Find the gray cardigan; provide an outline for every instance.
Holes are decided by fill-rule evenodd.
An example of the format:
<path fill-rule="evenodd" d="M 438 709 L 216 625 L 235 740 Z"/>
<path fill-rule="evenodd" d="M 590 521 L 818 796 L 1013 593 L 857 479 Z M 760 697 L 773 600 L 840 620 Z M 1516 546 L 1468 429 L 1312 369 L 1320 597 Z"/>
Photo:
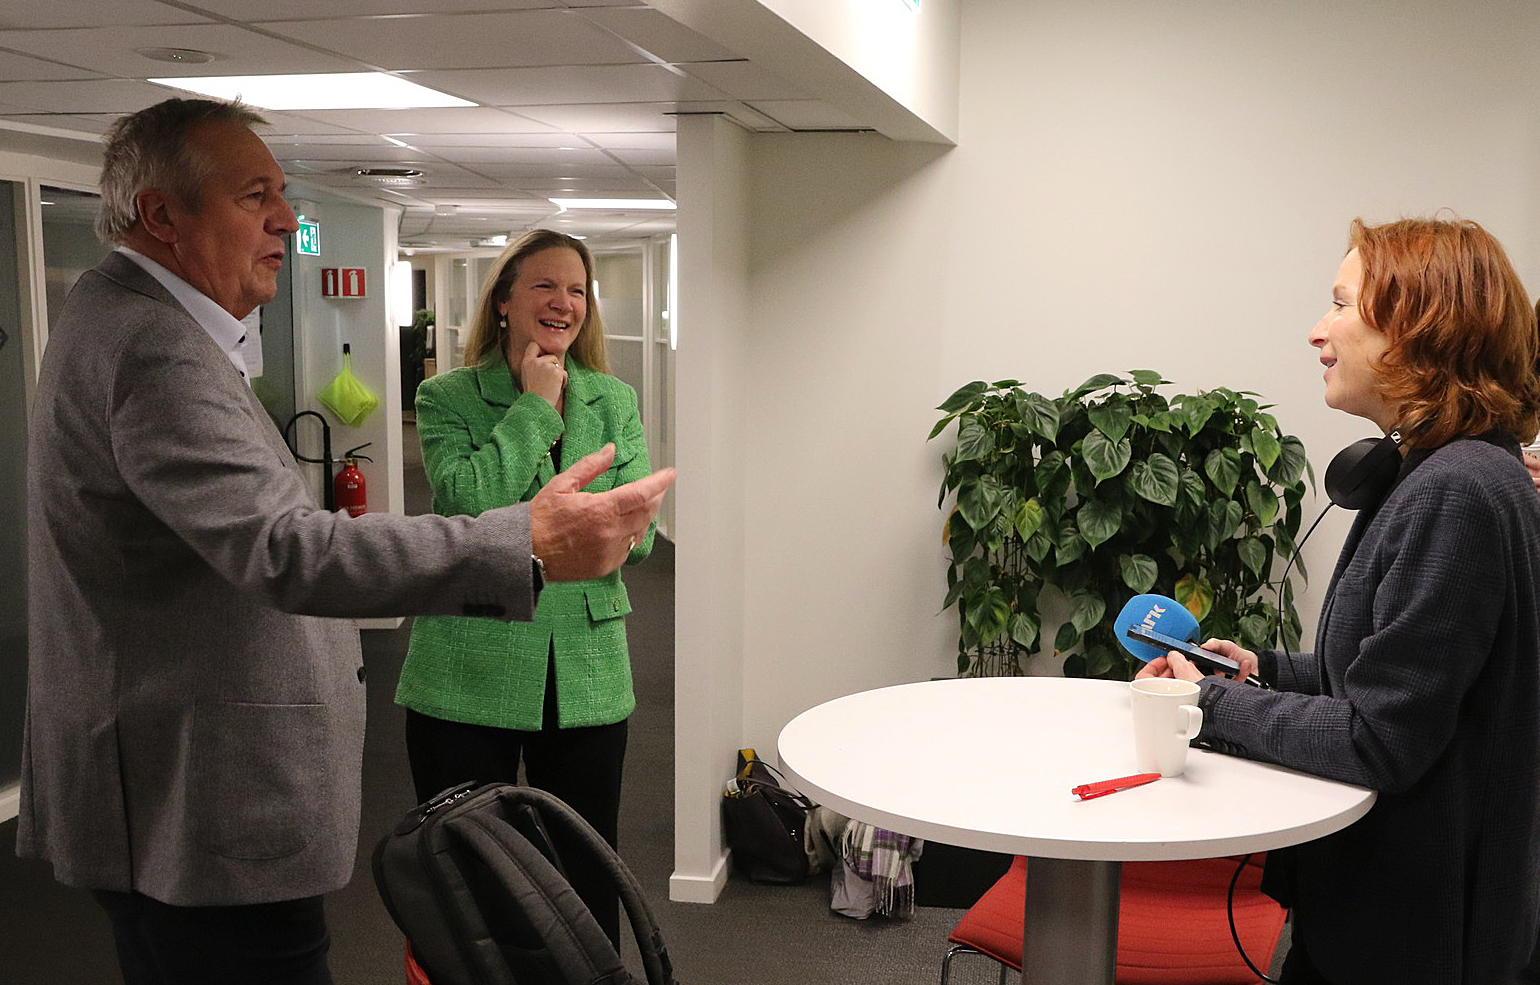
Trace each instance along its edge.
<path fill-rule="evenodd" d="M 474 613 L 528 619 L 532 608 L 528 512 L 522 505 L 472 519 L 321 512 L 266 412 L 217 345 L 149 274 L 121 254 L 111 254 L 76 284 L 51 334 L 29 423 L 28 495 L 30 660 L 17 853 L 50 860 L 59 881 L 75 886 L 139 892 L 178 905 L 259 903 L 318 894 L 346 884 L 355 862 L 365 698 L 358 634 L 343 617 Z"/>
<path fill-rule="evenodd" d="M 1380 798 L 1365 818 L 1337 834 L 1270 855 L 1265 888 L 1292 907 L 1312 963 L 1331 981 L 1442 985 L 1490 985 L 1507 980 L 1532 952 L 1540 917 L 1540 499 L 1513 445 L 1460 439 L 1436 450 L 1409 455 L 1399 483 L 1379 509 L 1358 516 L 1336 567 L 1317 629 L 1317 653 L 1261 653 L 1262 674 L 1281 690 L 1270 693 L 1210 679 L 1203 684 L 1200 743 L 1376 790 Z"/>

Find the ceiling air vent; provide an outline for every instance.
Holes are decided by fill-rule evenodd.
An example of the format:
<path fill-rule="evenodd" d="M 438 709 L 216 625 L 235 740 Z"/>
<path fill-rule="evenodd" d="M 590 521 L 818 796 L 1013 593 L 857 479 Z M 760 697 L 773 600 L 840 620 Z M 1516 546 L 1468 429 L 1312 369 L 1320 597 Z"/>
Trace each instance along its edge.
<path fill-rule="evenodd" d="M 361 167 L 353 169 L 352 174 L 359 181 L 369 184 L 392 187 L 417 186 L 425 184 L 422 178 L 423 172 L 417 169 L 401 167 Z"/>

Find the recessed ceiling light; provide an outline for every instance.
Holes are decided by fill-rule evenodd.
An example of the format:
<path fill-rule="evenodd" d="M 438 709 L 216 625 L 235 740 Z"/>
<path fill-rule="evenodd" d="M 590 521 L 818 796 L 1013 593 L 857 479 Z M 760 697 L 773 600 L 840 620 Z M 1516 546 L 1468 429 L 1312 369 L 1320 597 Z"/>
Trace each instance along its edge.
<path fill-rule="evenodd" d="M 662 211 L 676 210 L 676 203 L 665 199 L 625 199 L 551 198 L 547 200 L 564 210 L 579 209 L 589 209 L 623 211 L 655 210 Z"/>
<path fill-rule="evenodd" d="M 213 61 L 220 56 L 207 52 L 192 49 L 163 47 L 147 47 L 136 49 L 137 53 L 149 59 L 162 62 L 178 64 L 205 64 Z"/>
<path fill-rule="evenodd" d="M 405 167 L 361 167 L 352 169 L 352 175 L 358 180 L 375 185 L 400 187 L 422 185 L 422 171 Z"/>
<path fill-rule="evenodd" d="M 340 73 L 148 79 L 152 83 L 223 99 L 239 98 L 253 106 L 273 110 L 376 109 L 452 107 L 473 106 L 477 104 L 383 73 Z"/>

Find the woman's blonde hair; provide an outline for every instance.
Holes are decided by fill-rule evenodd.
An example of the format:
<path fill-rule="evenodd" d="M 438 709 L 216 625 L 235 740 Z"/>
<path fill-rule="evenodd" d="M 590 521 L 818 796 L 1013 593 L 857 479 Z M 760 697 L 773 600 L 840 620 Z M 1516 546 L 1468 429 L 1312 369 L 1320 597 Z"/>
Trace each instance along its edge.
<path fill-rule="evenodd" d="M 1385 397 L 1398 411 L 1398 425 L 1410 446 L 1434 449 L 1456 438 L 1498 432 L 1525 443 L 1540 429 L 1540 381 L 1535 363 L 1540 354 L 1536 311 L 1498 241 L 1474 221 L 1418 218 L 1371 226 L 1356 218 L 1350 228 L 1350 244 L 1359 251 L 1365 273 L 1359 303 L 1364 322 L 1385 335 L 1389 345 L 1379 361 L 1378 373 Z"/>
<path fill-rule="evenodd" d="M 465 348 L 464 360 L 466 365 L 482 365 L 494 354 L 503 354 L 509 329 L 497 310 L 497 305 L 508 300 L 523 260 L 535 254 L 552 248 L 565 248 L 575 251 L 583 263 L 586 279 L 586 313 L 578 335 L 568 355 L 590 369 L 608 373 L 603 328 L 594 289 L 594 269 L 592 256 L 581 241 L 560 232 L 537 228 L 527 233 L 504 250 L 482 286 Z"/>

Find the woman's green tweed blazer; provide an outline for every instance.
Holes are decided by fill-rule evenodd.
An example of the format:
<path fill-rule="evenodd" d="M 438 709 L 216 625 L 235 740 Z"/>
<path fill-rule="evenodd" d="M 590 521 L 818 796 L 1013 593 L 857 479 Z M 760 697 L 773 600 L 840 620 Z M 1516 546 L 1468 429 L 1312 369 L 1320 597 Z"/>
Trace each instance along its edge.
<path fill-rule="evenodd" d="M 447 720 L 524 730 L 541 728 L 548 657 L 553 641 L 560 727 L 606 725 L 626 719 L 635 705 L 624 624 L 631 605 L 618 571 L 598 580 L 546 584 L 530 623 L 442 616 L 416 618 L 396 695 L 397 703 L 423 714 Z M 612 441 L 617 447 L 613 466 L 585 489 L 596 493 L 646 476 L 650 467 L 634 390 L 617 378 L 582 366 L 569 355 L 564 417 L 539 395 L 517 392 L 501 354 L 480 366 L 458 368 L 423 382 L 416 396 L 417 422 L 435 512 L 444 515 L 476 515 L 491 508 L 529 500 L 560 470 L 552 462 L 551 447 L 560 439 L 561 469 Z M 635 564 L 650 553 L 655 530 L 651 528 L 627 561 Z"/>

